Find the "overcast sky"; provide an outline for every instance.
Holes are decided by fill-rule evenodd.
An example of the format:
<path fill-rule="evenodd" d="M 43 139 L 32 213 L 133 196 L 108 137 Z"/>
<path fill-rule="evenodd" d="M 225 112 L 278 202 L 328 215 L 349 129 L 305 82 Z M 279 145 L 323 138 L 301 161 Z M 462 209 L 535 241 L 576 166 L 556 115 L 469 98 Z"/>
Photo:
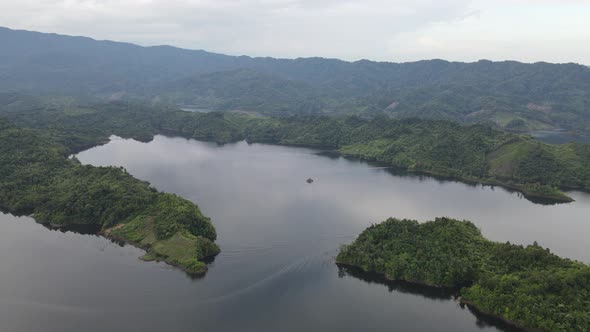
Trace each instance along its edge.
<path fill-rule="evenodd" d="M 462 61 L 475 61 L 479 59 L 505 60 L 590 63 L 590 0 L 385 0 L 350 1 L 346 0 L 65 0 L 0 0 L 0 25 L 15 29 L 22 29 L 131 42 L 143 45 L 167 44 L 192 49 L 201 49 L 235 55 L 269 56 L 290 58 L 316 56 L 340 58 L 347 60 L 367 59 L 399 62 L 438 58 Z"/>

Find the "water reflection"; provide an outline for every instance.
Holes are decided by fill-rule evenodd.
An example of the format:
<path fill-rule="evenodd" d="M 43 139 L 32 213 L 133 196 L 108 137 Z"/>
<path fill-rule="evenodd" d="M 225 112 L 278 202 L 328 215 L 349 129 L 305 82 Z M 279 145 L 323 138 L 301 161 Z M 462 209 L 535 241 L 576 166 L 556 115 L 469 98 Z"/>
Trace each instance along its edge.
<path fill-rule="evenodd" d="M 239 142 L 225 145 L 158 136 L 148 143 L 126 140 L 116 140 L 76 155 L 81 162 L 87 164 L 123 166 L 132 174 L 161 190 L 178 194 L 197 203 L 215 225 L 221 250 L 203 279 L 193 280 L 181 271 L 162 263 L 139 261 L 144 251 L 128 246 L 120 246 L 102 237 L 48 230 L 29 219 L 0 215 L 0 322 L 6 331 L 102 331 L 106 330 L 179 331 L 387 331 L 448 331 L 499 330 L 498 325 L 486 325 L 468 310 L 464 310 L 447 294 L 419 291 L 407 285 L 396 284 L 389 293 L 379 282 L 365 282 L 353 277 L 341 277 L 333 259 L 340 245 L 349 243 L 370 224 L 392 217 L 430 220 L 440 216 L 472 220 L 490 240 L 523 244 L 537 241 L 559 255 L 590 262 L 589 232 L 590 194 L 572 191 L 573 203 L 547 206 L 533 203 L 503 189 L 469 185 L 425 176 L 392 174 L 389 170 L 335 156 L 319 156 L 316 150 Z M 305 182 L 308 178 L 314 178 L 312 185 Z"/>
<path fill-rule="evenodd" d="M 41 224 L 45 227 L 50 230 L 57 231 L 64 233 L 70 232 L 79 234 L 88 235 L 99 235 L 101 228 L 99 225 L 91 224 L 74 224 L 62 226 L 57 226 L 49 224 Z M 112 241 L 116 243 L 121 243 L 116 241 Z"/>
<path fill-rule="evenodd" d="M 401 281 L 394 281 L 386 279 L 383 275 L 364 271 L 358 268 L 348 266 L 338 265 L 338 277 L 343 278 L 349 276 L 363 281 L 369 284 L 379 284 L 387 287 L 390 293 L 395 292 L 420 296 L 431 300 L 444 301 L 452 301 L 459 302 L 457 290 L 449 288 L 439 287 L 434 287 Z M 460 306 L 463 309 L 467 308 L 477 319 L 475 323 L 477 327 L 482 328 L 494 327 L 501 331 L 510 332 L 520 332 L 524 330 L 509 324 L 502 320 L 496 317 L 482 313 L 473 307 L 461 303 Z"/>
<path fill-rule="evenodd" d="M 531 196 L 509 187 L 499 185 L 483 184 L 475 182 L 460 180 L 454 177 L 431 174 L 426 172 L 414 171 L 412 172 L 405 169 L 374 161 L 367 161 L 341 156 L 335 152 L 320 152 L 316 155 L 326 156 L 336 161 L 339 158 L 343 158 L 350 161 L 368 165 L 369 169 L 376 169 L 383 170 L 393 176 L 399 177 L 403 177 L 417 180 L 418 182 L 433 181 L 440 184 L 449 183 L 458 183 L 475 188 L 487 188 L 494 190 L 497 188 L 504 190 L 510 193 L 514 193 L 518 198 L 525 199 L 536 204 L 547 205 L 565 204 L 570 203 L 547 198 Z"/>
<path fill-rule="evenodd" d="M 471 312 L 476 318 L 476 325 L 480 328 L 494 327 L 502 331 L 509 332 L 521 332 L 526 330 L 516 327 L 496 317 L 482 313 L 473 307 L 468 305 L 461 304 L 461 308 L 467 308 L 469 312 Z"/>
<path fill-rule="evenodd" d="M 587 144 L 590 143 L 590 137 L 582 135 L 573 135 L 563 130 L 542 130 L 540 131 L 535 131 L 528 133 L 534 138 L 545 143 L 552 144 L 563 144 L 572 142 L 583 143 Z"/>
<path fill-rule="evenodd" d="M 348 266 L 338 265 L 338 274 L 340 278 L 350 276 L 370 284 L 374 283 L 386 286 L 390 292 L 397 292 L 421 296 L 428 299 L 437 300 L 446 300 L 444 301 L 456 300 L 457 296 L 457 291 L 449 288 L 437 287 L 432 287 L 401 281 L 393 281 L 387 279 L 381 274 L 366 272 L 358 268 Z"/>

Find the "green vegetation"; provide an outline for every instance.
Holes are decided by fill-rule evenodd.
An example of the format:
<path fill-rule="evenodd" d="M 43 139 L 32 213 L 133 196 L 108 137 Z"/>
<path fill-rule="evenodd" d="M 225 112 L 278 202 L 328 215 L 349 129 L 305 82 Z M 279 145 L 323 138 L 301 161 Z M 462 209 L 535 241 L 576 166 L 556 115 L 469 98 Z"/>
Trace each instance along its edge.
<path fill-rule="evenodd" d="M 590 135 L 590 68 L 579 64 L 522 63 L 511 61 L 495 62 L 484 60 L 468 63 L 433 60 L 402 63 L 363 61 L 349 62 L 333 59 L 315 58 L 285 59 L 236 57 L 202 51 L 192 51 L 163 46 L 147 48 L 125 43 L 95 41 L 88 38 L 72 37 L 0 28 L 0 57 L 2 61 L 0 68 L 0 91 L 15 91 L 37 95 L 89 96 L 114 100 L 128 100 L 139 99 L 176 105 L 181 104 L 222 111 L 237 110 L 284 116 L 308 114 L 359 115 L 371 117 L 381 114 L 397 119 L 412 117 L 468 123 L 488 123 L 503 129 L 523 131 L 561 128 L 576 133 Z"/>
<path fill-rule="evenodd" d="M 196 205 L 175 195 L 158 192 L 147 183 L 134 178 L 121 168 L 111 167 L 97 167 L 81 165 L 75 158 L 66 158 L 71 148 L 54 141 L 55 131 L 17 128 L 0 119 L 0 209 L 11 213 L 31 215 L 40 222 L 56 227 L 80 224 L 90 224 L 98 226 L 106 235 L 142 246 L 153 257 L 181 267 L 190 273 L 204 273 L 207 267 L 200 260 L 216 255 L 220 250 L 213 242 L 216 238 L 215 230 L 207 217 L 203 216 Z"/>
<path fill-rule="evenodd" d="M 590 329 L 590 266 L 558 257 L 535 243 L 526 247 L 489 241 L 482 236 L 480 232 L 471 222 L 442 218 L 420 224 L 412 220 L 389 219 L 380 224 L 369 226 L 352 244 L 341 247 L 336 263 L 358 267 L 364 270 L 384 274 L 388 279 L 401 280 L 433 286 L 451 287 L 459 289 L 462 301 L 485 313 L 500 317 L 522 327 L 550 331 L 585 331 Z"/>
<path fill-rule="evenodd" d="M 148 184 L 133 178 L 122 168 L 84 166 L 68 155 L 106 141 L 112 134 L 147 141 L 157 134 L 169 134 L 221 142 L 244 140 L 276 144 L 299 145 L 329 148 L 347 156 L 379 161 L 404 169 L 517 188 L 527 194 L 568 200 L 557 188 L 590 188 L 590 146 L 582 144 L 546 145 L 527 136 L 498 131 L 484 125 L 461 125 L 453 122 L 413 119 L 394 120 L 386 117 L 366 119 L 355 116 L 329 117 L 320 116 L 268 117 L 229 113 L 190 113 L 171 108 L 127 102 L 100 103 L 62 98 L 32 98 L 16 94 L 0 94 L 0 115 L 12 123 L 0 119 L 0 208 L 16 214 L 31 214 L 38 220 L 56 227 L 75 224 L 98 225 L 107 236 L 129 242 L 146 249 L 145 260 L 163 260 L 193 273 L 202 273 L 206 268 L 202 260 L 218 253 L 215 230 L 195 205 L 177 196 L 158 192 Z M 445 219 L 419 225 L 416 221 L 398 221 L 393 219 L 365 231 L 354 244 L 342 249 L 337 261 L 386 274 L 390 278 L 440 286 L 461 287 L 462 299 L 484 311 L 530 327 L 565 330 L 588 326 L 588 266 L 559 258 L 535 245 L 526 248 L 486 241 L 472 224 Z"/>
<path fill-rule="evenodd" d="M 590 145 L 571 143 L 560 145 L 545 145 L 526 135 L 503 132 L 494 127 L 516 132 L 560 128 L 579 134 L 590 134 L 590 69 L 582 65 L 480 61 L 472 64 L 437 60 L 398 64 L 366 61 L 349 62 L 318 58 L 288 60 L 284 59 L 237 57 L 165 47 L 143 48 L 135 45 L 0 29 L 1 91 L 19 91 L 43 97 L 30 97 L 16 93 L 0 93 L 0 209 L 16 214 L 26 214 L 54 227 L 82 224 L 96 225 L 106 235 L 147 249 L 143 260 L 162 260 L 196 274 L 206 271 L 205 258 L 218 254 L 215 229 L 195 204 L 175 195 L 158 192 L 147 183 L 134 178 L 121 168 L 84 166 L 69 155 L 107 141 L 111 135 L 147 141 L 158 133 L 221 142 L 243 141 L 328 148 L 347 156 L 385 163 L 402 169 L 516 189 L 531 197 L 570 201 L 561 189 L 590 189 Z M 483 311 L 531 328 L 569 331 L 590 330 L 590 267 L 563 259 L 536 245 L 524 247 L 487 241 L 472 223 L 441 218 L 421 225 L 415 221 L 391 219 L 368 228 L 352 245 L 343 247 L 336 261 L 384 274 L 389 278 L 445 287 L 460 287 L 461 299 Z M 178 111 L 178 103 L 225 112 L 197 113 Z M 147 105 L 135 100 L 151 101 Z"/>
<path fill-rule="evenodd" d="M 447 121 L 408 119 L 396 120 L 383 116 L 367 119 L 354 116 L 329 117 L 325 116 L 268 117 L 232 113 L 192 113 L 164 107 L 124 102 L 98 103 L 58 99 L 40 100 L 13 94 L 0 94 L 0 117 L 5 117 L 18 126 L 40 130 L 53 141 L 59 142 L 71 153 L 107 141 L 111 134 L 148 141 L 156 134 L 178 135 L 198 139 L 225 142 L 241 140 L 276 144 L 309 146 L 333 149 L 346 156 L 382 162 L 403 169 L 459 179 L 466 181 L 505 186 L 522 192 L 529 198 L 547 198 L 557 201 L 571 201 L 560 189 L 590 189 L 590 145 L 575 143 L 552 145 L 542 143 L 528 136 L 503 132 L 484 125 L 462 125 Z"/>
<path fill-rule="evenodd" d="M 539 142 L 526 135 L 519 135 L 502 132 L 483 125 L 472 125 L 466 126 L 446 121 L 419 120 L 415 119 L 393 120 L 383 117 L 366 120 L 353 116 L 343 117 L 246 118 L 233 115 L 226 115 L 227 122 L 233 127 L 242 128 L 244 138 L 251 142 L 263 142 L 279 144 L 312 146 L 334 149 L 346 156 L 382 162 L 403 169 L 456 178 L 466 181 L 506 186 L 521 191 L 529 197 L 548 198 L 559 201 L 571 201 L 559 188 L 590 188 L 590 145 L 571 143 L 563 145 L 550 145 Z"/>

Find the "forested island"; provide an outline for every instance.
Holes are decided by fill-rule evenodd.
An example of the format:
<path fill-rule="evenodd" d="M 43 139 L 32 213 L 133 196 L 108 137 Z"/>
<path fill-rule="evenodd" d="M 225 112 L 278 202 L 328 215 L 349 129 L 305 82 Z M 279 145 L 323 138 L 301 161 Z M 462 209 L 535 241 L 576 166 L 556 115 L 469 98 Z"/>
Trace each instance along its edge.
<path fill-rule="evenodd" d="M 203 215 L 195 204 L 175 195 L 157 191 L 147 183 L 134 178 L 121 168 L 113 167 L 98 167 L 81 165 L 75 158 L 68 158 L 69 154 L 76 151 L 75 146 L 63 145 L 54 138 L 54 131 L 18 128 L 0 119 L 0 209 L 18 215 L 32 215 L 37 221 L 56 228 L 78 225 L 92 225 L 103 234 L 111 238 L 130 243 L 145 249 L 147 252 L 143 259 L 164 261 L 181 268 L 190 274 L 202 274 L 208 269 L 202 259 L 214 256 L 220 251 L 215 243 L 216 232 L 209 219 Z"/>
<path fill-rule="evenodd" d="M 529 197 L 545 198 L 558 202 L 572 201 L 561 189 L 590 189 L 590 145 L 571 142 L 560 145 L 544 144 L 527 135 L 503 132 L 484 125 L 464 125 L 442 120 L 405 119 L 399 120 L 382 117 L 367 119 L 356 116 L 327 117 L 323 116 L 270 117 L 236 113 L 201 113 L 187 112 L 168 107 L 129 102 L 82 102 L 65 98 L 39 99 L 16 94 L 0 94 L 0 115 L 21 127 L 39 129 L 69 149 L 79 150 L 106 142 L 111 134 L 145 141 L 157 134 L 172 135 L 224 143 L 242 140 L 275 144 L 308 146 L 333 150 L 345 156 L 377 161 L 405 170 L 449 177 L 469 182 L 504 186 L 520 191 Z"/>
<path fill-rule="evenodd" d="M 542 143 L 526 133 L 537 131 L 564 132 L 578 137 L 590 135 L 590 66 L 566 64 L 479 61 L 471 63 L 432 60 L 401 63 L 310 58 L 282 59 L 234 56 L 162 46 L 142 47 L 137 45 L 0 28 L 0 207 L 0 211 L 30 217 L 52 229 L 74 229 L 82 225 L 105 237 L 145 249 L 144 261 L 163 261 L 197 277 L 206 274 L 208 259 L 220 253 L 214 223 L 202 213 L 197 204 L 174 194 L 161 192 L 119 167 L 98 167 L 81 164 L 75 153 L 109 142 L 112 135 L 148 142 L 156 135 L 177 136 L 222 144 L 241 141 L 321 149 L 349 158 L 377 162 L 389 168 L 472 183 L 501 186 L 522 193 L 527 199 L 552 203 L 572 202 L 566 190 L 590 190 L 590 144 L 570 143 L 555 145 Z M 440 218 L 427 222 L 393 219 L 368 227 L 352 244 L 342 246 L 335 261 L 341 266 L 376 273 L 388 279 L 454 292 L 462 304 L 530 331 L 590 331 L 590 265 L 557 256 L 536 243 L 526 246 L 490 241 L 469 221 Z M 257 252 L 280 252 L 266 239 L 252 236 L 247 243 L 232 243 L 235 248 L 257 253 L 250 261 L 238 251 L 240 273 L 249 292 L 263 283 L 274 284 L 296 264 L 261 279 L 277 265 L 249 264 L 263 256 Z M 52 303 L 44 298 L 5 303 L 11 308 L 47 307 L 61 306 L 59 312 L 71 316 L 70 301 Z M 182 315 L 203 303 L 182 302 L 169 312 Z M 304 175 L 300 183 L 313 189 L 323 184 L 314 174 Z M 216 328 L 220 317 L 236 308 L 228 302 L 219 306 L 227 309 L 210 315 Z M 260 310 L 254 306 L 235 321 L 242 327 Z M 60 268 L 60 274 L 48 274 L 52 283 L 68 273 L 85 282 L 92 281 Z M 230 289 L 230 294 L 211 293 L 216 301 L 244 294 Z M 162 307 L 149 303 L 148 315 L 170 304 L 157 297 Z M 136 324 L 134 315 L 122 309 L 123 320 Z M 270 222 L 244 226 L 256 231 L 274 223 Z M 213 290 L 226 289 L 223 277 Z M 259 270 L 245 271 L 247 265 L 258 265 Z M 321 208 L 333 212 L 337 202 Z M 338 227 L 342 227 L 340 215 L 334 214 Z M 179 319 L 167 317 L 161 321 L 165 324 Z M 300 223 L 311 232 L 314 224 Z M 288 207 L 299 214 L 299 204 Z M 289 226 L 285 238 L 295 234 Z M 329 226 L 319 213 L 323 228 Z M 94 303 L 86 309 L 103 308 Z M 82 303 L 77 297 L 72 308 Z"/>
<path fill-rule="evenodd" d="M 471 222 L 444 218 L 422 223 L 412 220 L 402 220 L 390 218 L 382 223 L 370 226 L 351 244 L 342 246 L 336 260 L 338 264 L 360 268 L 364 271 L 380 273 L 390 280 L 400 280 L 429 286 L 455 288 L 460 296 L 460 301 L 484 313 L 498 317 L 514 325 L 530 330 L 557 331 L 585 331 L 590 329 L 590 266 L 581 263 L 558 257 L 535 243 L 525 247 L 508 243 L 497 243 L 485 239 L 477 227 Z"/>

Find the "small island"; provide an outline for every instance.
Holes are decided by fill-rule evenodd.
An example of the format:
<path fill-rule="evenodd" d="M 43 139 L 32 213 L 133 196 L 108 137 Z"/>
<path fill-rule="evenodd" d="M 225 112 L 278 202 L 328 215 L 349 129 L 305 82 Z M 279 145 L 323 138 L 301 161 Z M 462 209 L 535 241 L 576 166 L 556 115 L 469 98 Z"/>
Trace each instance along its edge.
<path fill-rule="evenodd" d="M 515 326 L 532 331 L 590 331 L 590 266 L 554 255 L 547 249 L 541 247 L 535 243 L 525 247 L 508 243 L 498 243 L 485 239 L 477 227 L 472 222 L 443 218 L 423 223 L 412 220 L 401 220 L 390 218 L 382 223 L 370 226 L 351 244 L 342 246 L 336 260 L 337 264 L 359 268 L 364 271 L 382 274 L 389 280 L 400 280 L 429 286 L 456 289 L 461 302 L 485 314 L 497 317 Z"/>
<path fill-rule="evenodd" d="M 464 125 L 443 121 L 378 117 L 366 119 L 355 116 L 320 116 L 268 117 L 218 112 L 198 113 L 135 102 L 94 102 L 82 105 L 75 103 L 48 105 L 46 100 L 15 94 L 0 94 L 0 150 L 0 167 L 4 175 L 0 178 L 0 210 L 19 215 L 31 215 L 40 222 L 58 227 L 82 224 L 96 226 L 102 234 L 140 246 L 149 252 L 145 259 L 163 260 L 193 273 L 201 273 L 206 267 L 202 260 L 217 253 L 214 228 L 193 203 L 176 196 L 161 193 L 117 167 L 95 167 L 81 164 L 74 158 L 67 158 L 78 152 L 107 142 L 112 135 L 149 142 L 157 133 L 225 143 L 240 141 L 321 148 L 343 156 L 381 163 L 389 167 L 410 172 L 423 173 L 466 182 L 501 186 L 522 192 L 525 197 L 547 203 L 569 202 L 574 200 L 561 191 L 569 189 L 590 190 L 590 145 L 574 143 L 559 145 L 544 144 L 528 136 L 499 131 L 484 125 Z M 188 250 L 175 250 L 182 247 Z"/>

